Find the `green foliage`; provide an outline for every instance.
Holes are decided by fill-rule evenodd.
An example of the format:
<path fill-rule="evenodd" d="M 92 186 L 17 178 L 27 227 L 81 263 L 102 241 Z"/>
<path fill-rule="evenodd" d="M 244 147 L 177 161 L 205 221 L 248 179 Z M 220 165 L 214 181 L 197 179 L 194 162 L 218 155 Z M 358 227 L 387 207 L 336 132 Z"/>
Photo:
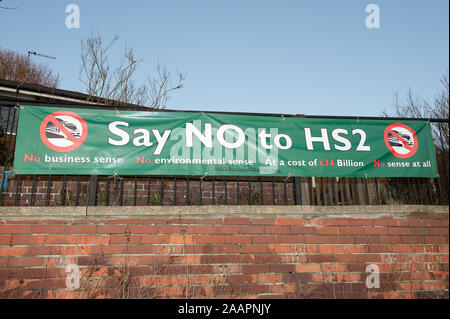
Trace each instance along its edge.
<path fill-rule="evenodd" d="M 161 204 L 161 198 L 157 195 L 153 194 L 151 197 L 151 204 L 153 205 L 160 206 Z"/>

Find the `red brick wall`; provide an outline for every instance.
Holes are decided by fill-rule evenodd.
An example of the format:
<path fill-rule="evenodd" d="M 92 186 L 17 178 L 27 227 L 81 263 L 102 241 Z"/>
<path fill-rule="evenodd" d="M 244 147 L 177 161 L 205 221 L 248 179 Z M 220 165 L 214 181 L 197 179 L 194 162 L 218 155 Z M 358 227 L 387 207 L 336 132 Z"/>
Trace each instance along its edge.
<path fill-rule="evenodd" d="M 166 218 L 156 217 L 120 218 L 69 217 L 63 218 L 3 218 L 0 222 L 0 298 L 183 298 L 190 297 L 290 298 L 448 298 L 449 262 L 448 215 L 432 215 L 401 217 L 347 218 L 277 218 L 272 215 L 268 217 L 220 217 Z M 367 289 L 365 282 L 368 275 L 366 268 L 371 263 L 380 268 L 380 288 Z M 71 264 L 80 267 L 80 289 L 67 289 L 67 281 L 72 279 L 66 267 Z"/>

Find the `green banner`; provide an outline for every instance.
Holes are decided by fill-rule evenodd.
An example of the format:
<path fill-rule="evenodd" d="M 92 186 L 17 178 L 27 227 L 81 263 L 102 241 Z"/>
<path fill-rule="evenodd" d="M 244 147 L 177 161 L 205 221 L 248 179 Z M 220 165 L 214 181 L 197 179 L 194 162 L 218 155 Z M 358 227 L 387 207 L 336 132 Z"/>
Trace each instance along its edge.
<path fill-rule="evenodd" d="M 270 176 L 413 177 L 438 177 L 434 146 L 429 123 L 425 121 L 403 121 L 309 118 L 243 115 L 193 112 L 157 112 L 33 106 L 25 105 L 20 107 L 14 166 L 18 174 L 117 175 L 185 175 L 210 176 L 225 175 Z"/>

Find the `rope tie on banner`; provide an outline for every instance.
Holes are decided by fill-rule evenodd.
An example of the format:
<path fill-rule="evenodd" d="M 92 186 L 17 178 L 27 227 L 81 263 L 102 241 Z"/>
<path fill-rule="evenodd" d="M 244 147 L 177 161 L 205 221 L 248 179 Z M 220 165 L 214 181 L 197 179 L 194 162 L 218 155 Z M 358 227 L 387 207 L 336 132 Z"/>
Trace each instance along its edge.
<path fill-rule="evenodd" d="M 284 122 L 285 118 L 283 114 L 281 114 L 281 117 Z"/>
<path fill-rule="evenodd" d="M 284 180 L 284 182 L 288 182 L 287 181 L 292 175 L 293 174 L 289 172 L 288 175 Z"/>
<path fill-rule="evenodd" d="M 122 180 L 124 178 L 118 175 L 118 171 L 116 171 L 118 170 L 114 171 L 114 175 L 107 176 L 107 179 L 112 178 L 114 182 L 118 179 L 118 180 Z"/>
<path fill-rule="evenodd" d="M 199 178 L 202 180 L 203 182 L 203 180 L 208 174 L 208 172 L 204 172 L 206 173 L 201 177 Z"/>

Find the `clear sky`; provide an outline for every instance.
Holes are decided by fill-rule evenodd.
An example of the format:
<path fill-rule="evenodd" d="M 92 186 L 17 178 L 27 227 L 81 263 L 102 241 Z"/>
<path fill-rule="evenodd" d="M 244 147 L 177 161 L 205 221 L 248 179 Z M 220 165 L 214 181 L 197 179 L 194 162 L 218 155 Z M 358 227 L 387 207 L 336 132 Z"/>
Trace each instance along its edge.
<path fill-rule="evenodd" d="M 137 1 L 75 0 L 68 1 L 54 0 L 27 1 L 23 0 L 2 0 L 0 6 L 19 7 L 15 10 L 0 10 L 0 47 L 26 53 L 30 50 L 57 57 L 56 61 L 33 57 L 33 62 L 44 62 L 61 76 L 61 89 L 78 91 L 82 89 L 79 79 L 80 59 L 80 38 L 89 35 L 94 28 L 108 40 L 117 34 L 121 37 L 113 52 L 118 55 L 126 42 L 144 62 L 138 69 L 137 81 L 145 81 L 147 76 L 152 74 L 158 58 L 171 70 L 187 73 L 185 87 L 172 95 L 168 105 L 169 109 L 323 115 L 377 116 L 381 110 L 392 105 L 394 92 L 405 93 L 409 87 L 424 98 L 432 98 L 440 87 L 440 76 L 449 69 L 449 0 L 376 0 L 371 1 L 353 0 L 148 0 Z M 380 29 L 366 28 L 366 6 L 372 2 L 380 7 Z M 80 29 L 68 29 L 65 24 L 67 14 L 64 8 L 72 3 L 80 7 Z"/>

